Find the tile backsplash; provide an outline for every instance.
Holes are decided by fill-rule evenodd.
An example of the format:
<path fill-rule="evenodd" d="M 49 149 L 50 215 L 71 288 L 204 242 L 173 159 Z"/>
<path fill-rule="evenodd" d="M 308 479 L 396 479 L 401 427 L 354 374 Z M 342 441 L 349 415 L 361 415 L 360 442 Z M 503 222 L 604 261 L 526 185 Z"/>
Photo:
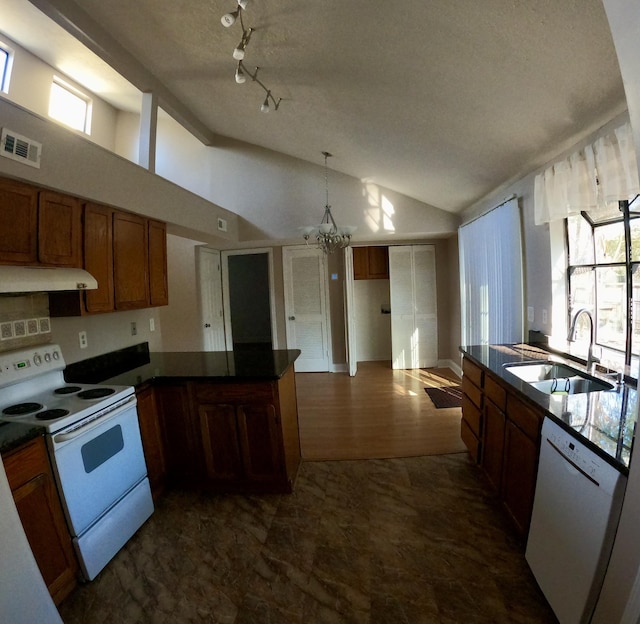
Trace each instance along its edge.
<path fill-rule="evenodd" d="M 36 293 L 32 294 L 0 295 L 0 352 L 48 343 L 52 341 L 51 330 L 51 323 L 49 317 L 49 302 L 47 293 Z"/>

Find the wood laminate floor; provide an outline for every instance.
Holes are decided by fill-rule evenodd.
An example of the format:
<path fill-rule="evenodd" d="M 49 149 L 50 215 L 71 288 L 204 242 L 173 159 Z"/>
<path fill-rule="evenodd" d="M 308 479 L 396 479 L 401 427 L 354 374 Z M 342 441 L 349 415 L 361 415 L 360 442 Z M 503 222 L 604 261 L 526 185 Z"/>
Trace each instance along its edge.
<path fill-rule="evenodd" d="M 423 388 L 460 384 L 460 380 L 451 370 L 438 368 L 407 370 L 392 370 L 390 362 L 360 362 L 356 376 L 351 377 L 346 373 L 296 373 L 296 379 L 302 455 L 305 460 L 332 460 L 407 457 L 465 452 L 466 448 L 460 438 L 461 408 L 436 409 Z"/>

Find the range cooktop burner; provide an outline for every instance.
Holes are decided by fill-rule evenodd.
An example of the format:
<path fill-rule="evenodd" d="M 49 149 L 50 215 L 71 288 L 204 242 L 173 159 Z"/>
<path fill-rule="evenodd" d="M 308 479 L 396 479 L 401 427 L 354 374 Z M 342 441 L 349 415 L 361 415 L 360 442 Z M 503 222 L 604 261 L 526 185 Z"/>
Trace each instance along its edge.
<path fill-rule="evenodd" d="M 112 394 L 116 391 L 111 388 L 93 388 L 80 392 L 77 396 L 82 399 L 96 399 L 105 397 Z"/>
<path fill-rule="evenodd" d="M 60 418 L 69 414 L 68 410 L 60 408 L 50 409 L 44 410 L 36 414 L 36 418 L 40 420 L 51 420 L 55 419 Z"/>
<path fill-rule="evenodd" d="M 61 395 L 63 395 L 75 393 L 81 390 L 81 386 L 64 386 L 54 390 L 54 394 Z"/>
<path fill-rule="evenodd" d="M 43 405 L 33 402 L 26 402 L 10 406 L 2 410 L 2 413 L 9 416 L 15 416 L 24 415 L 39 411 L 43 408 Z"/>

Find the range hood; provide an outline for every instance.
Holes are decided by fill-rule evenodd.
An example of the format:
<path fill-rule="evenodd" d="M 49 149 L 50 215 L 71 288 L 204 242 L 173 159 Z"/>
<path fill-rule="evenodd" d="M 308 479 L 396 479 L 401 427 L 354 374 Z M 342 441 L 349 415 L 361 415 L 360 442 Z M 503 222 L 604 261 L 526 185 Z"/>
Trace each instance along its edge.
<path fill-rule="evenodd" d="M 39 292 L 68 291 L 94 289 L 98 286 L 95 278 L 85 270 L 76 268 L 29 266 L 18 266 L 0 265 L 0 293 L 16 293 Z"/>

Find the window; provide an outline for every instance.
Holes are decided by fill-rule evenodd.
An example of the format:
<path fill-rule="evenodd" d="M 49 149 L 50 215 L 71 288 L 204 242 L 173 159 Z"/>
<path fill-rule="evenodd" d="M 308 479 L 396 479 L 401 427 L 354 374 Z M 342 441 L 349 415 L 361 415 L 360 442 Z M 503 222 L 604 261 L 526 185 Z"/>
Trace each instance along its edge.
<path fill-rule="evenodd" d="M 13 49 L 8 46 L 1 41 L 0 42 L 0 92 L 8 93 L 14 54 Z"/>
<path fill-rule="evenodd" d="M 568 323 L 580 308 L 587 308 L 594 316 L 595 330 L 595 341 L 602 351 L 601 361 L 606 366 L 619 370 L 629 367 L 632 376 L 637 378 L 640 354 L 640 200 L 637 196 L 632 202 L 620 201 L 617 209 L 594 212 L 585 212 L 565 219 L 568 256 Z M 578 326 L 577 340 L 588 342 L 590 330 L 588 320 L 583 316 Z"/>
<path fill-rule="evenodd" d="M 51 87 L 49 109 L 49 116 L 66 125 L 76 130 L 90 134 L 92 100 L 90 98 L 59 78 L 54 77 Z"/>

